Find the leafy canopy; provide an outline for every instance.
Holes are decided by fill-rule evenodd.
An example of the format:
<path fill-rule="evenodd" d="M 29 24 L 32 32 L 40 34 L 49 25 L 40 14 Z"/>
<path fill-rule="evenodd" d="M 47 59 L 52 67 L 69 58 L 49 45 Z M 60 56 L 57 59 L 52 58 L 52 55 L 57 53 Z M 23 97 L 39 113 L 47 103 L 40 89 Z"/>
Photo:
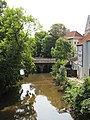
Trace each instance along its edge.
<path fill-rule="evenodd" d="M 57 23 L 55 24 L 53 24 L 50 29 L 49 32 L 49 34 L 57 39 L 60 37 L 63 37 L 66 33 L 66 28 L 63 24 Z"/>
<path fill-rule="evenodd" d="M 56 42 L 55 47 L 52 48 L 51 53 L 52 57 L 54 57 L 61 60 L 69 59 L 73 54 L 73 48 L 69 42 L 65 39 L 60 37 Z"/>
<path fill-rule="evenodd" d="M 35 22 L 36 24 L 36 20 L 30 15 L 31 16 L 26 16 L 24 13 L 23 9 L 19 8 L 15 8 L 17 9 L 7 7 L 3 12 L 3 14 L 4 15 L 0 16 L 0 83 L 1 93 L 4 90 L 8 89 L 8 88 L 13 86 L 21 77 L 19 71 L 22 67 L 25 71 L 25 74 L 29 74 L 34 68 L 33 58 L 32 57 L 35 53 L 35 41 L 30 36 L 30 32 L 32 31 L 31 26 L 33 25 L 34 29 L 36 27 Z M 25 29 L 25 27 L 28 27 L 28 29 Z"/>
<path fill-rule="evenodd" d="M 36 43 L 37 51 L 36 57 L 41 57 L 43 55 L 41 53 L 43 46 L 42 47 L 43 38 L 48 34 L 44 31 L 39 31 L 41 32 L 36 32 L 35 35 L 35 39 Z"/>
<path fill-rule="evenodd" d="M 67 97 L 65 97 L 67 101 L 70 105 L 70 107 L 73 112 L 73 116 L 75 119 L 76 120 L 89 120 L 90 118 L 90 78 L 85 78 L 84 83 L 82 84 L 77 84 L 73 82 L 70 82 L 69 80 L 69 86 L 67 87 L 66 96 Z"/>
<path fill-rule="evenodd" d="M 55 37 L 54 39 L 51 35 L 46 35 L 43 39 L 42 44 L 42 48 L 41 53 L 43 58 L 44 57 L 51 58 L 52 57 L 51 52 L 51 48 L 55 46 L 56 41 Z"/>

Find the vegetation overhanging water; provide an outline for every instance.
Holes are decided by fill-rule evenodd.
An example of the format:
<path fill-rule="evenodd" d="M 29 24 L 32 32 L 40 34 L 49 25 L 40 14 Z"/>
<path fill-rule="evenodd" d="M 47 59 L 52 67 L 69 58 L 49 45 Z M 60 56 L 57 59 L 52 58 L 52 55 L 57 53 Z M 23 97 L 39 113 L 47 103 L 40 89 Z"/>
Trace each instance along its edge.
<path fill-rule="evenodd" d="M 22 119 L 28 120 L 26 119 L 35 120 L 57 120 L 72 120 L 72 118 L 70 114 L 68 113 L 59 113 L 59 110 L 65 107 L 67 107 L 66 106 L 62 98 L 64 94 L 57 92 L 57 88 L 54 84 L 52 78 L 53 77 L 49 74 L 32 74 L 34 75 L 29 75 L 29 77 L 24 79 L 23 83 L 19 92 L 20 95 L 12 93 L 13 94 L 9 93 L 11 95 L 7 95 L 7 99 L 3 98 L 1 102 L 0 102 L 2 107 L 0 107 L 0 114 L 1 112 L 0 119 L 3 120 L 14 120 L 12 119 L 19 120 L 24 120 Z"/>

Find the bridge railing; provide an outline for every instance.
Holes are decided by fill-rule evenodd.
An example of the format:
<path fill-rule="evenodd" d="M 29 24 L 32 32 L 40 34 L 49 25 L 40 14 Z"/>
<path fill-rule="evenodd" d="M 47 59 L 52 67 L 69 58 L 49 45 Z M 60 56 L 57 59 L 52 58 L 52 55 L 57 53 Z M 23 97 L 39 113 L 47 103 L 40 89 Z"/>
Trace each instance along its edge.
<path fill-rule="evenodd" d="M 34 63 L 55 63 L 56 62 L 56 58 L 34 58 Z"/>

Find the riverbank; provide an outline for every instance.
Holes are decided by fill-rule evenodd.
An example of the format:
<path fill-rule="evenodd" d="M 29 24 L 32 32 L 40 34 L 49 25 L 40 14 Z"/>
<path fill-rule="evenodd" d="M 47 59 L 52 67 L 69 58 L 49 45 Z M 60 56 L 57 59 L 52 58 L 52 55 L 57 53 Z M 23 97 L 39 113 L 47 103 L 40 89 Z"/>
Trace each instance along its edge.
<path fill-rule="evenodd" d="M 76 82 L 78 84 L 83 84 L 84 81 L 79 79 L 75 77 L 68 77 L 70 80 Z"/>

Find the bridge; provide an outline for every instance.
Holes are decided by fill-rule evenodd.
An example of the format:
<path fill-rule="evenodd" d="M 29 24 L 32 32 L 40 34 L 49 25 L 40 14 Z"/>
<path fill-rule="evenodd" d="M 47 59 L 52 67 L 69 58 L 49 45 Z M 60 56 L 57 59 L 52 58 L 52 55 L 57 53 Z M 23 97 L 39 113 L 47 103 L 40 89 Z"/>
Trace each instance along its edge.
<path fill-rule="evenodd" d="M 56 62 L 56 58 L 40 58 L 36 57 L 38 58 L 34 58 L 34 62 L 35 64 L 39 63 L 43 64 L 47 63 L 46 64 L 52 63 L 51 64 Z"/>
<path fill-rule="evenodd" d="M 34 62 L 36 66 L 37 70 L 37 72 L 41 73 L 44 72 L 49 72 L 53 64 L 55 64 L 56 60 L 56 58 L 44 58 L 36 57 L 38 58 L 34 58 Z"/>

